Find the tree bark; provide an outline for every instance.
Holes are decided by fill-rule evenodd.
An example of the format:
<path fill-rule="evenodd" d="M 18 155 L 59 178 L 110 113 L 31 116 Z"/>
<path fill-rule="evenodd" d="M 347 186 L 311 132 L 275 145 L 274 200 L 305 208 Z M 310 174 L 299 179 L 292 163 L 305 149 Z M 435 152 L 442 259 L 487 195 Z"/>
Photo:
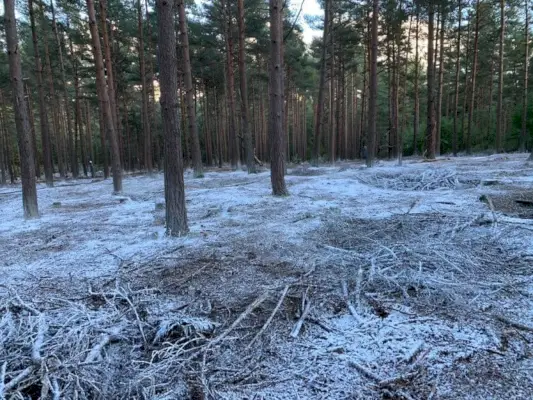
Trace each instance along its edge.
<path fill-rule="evenodd" d="M 452 145 L 452 152 L 454 156 L 457 156 L 458 148 L 458 119 L 459 97 L 459 83 L 460 71 L 461 49 L 461 33 L 462 11 L 462 0 L 458 0 L 458 29 L 456 51 L 456 59 L 455 84 L 454 105 L 453 122 Z"/>
<path fill-rule="evenodd" d="M 444 35 L 446 18 L 445 5 L 441 4 L 440 31 L 440 39 L 439 64 L 438 87 L 437 97 L 436 118 L 436 138 L 435 147 L 436 155 L 440 157 L 441 151 L 441 140 L 442 118 L 442 108 L 444 76 Z"/>
<path fill-rule="evenodd" d="M 435 65 L 434 60 L 435 55 L 434 52 L 434 7 L 433 0 L 430 0 L 428 7 L 428 54 L 427 77 L 427 117 L 426 140 L 426 157 L 429 159 L 435 159 L 435 130 L 436 126 L 435 113 L 435 73 L 434 69 Z"/>
<path fill-rule="evenodd" d="M 167 234 L 171 236 L 180 236 L 188 233 L 183 171 L 183 160 L 178 110 L 177 87 L 177 74 L 176 39 L 174 28 L 175 2 L 166 0 L 156 0 L 156 8 L 158 16 L 158 26 L 160 81 L 161 95 L 160 99 L 164 137 L 164 175 L 166 210 L 166 224 Z"/>
<path fill-rule="evenodd" d="M 37 147 L 37 142 L 35 128 L 35 123 L 33 111 L 32 97 L 30 88 L 28 84 L 25 84 L 25 92 L 27 100 L 28 109 L 28 113 L 31 131 L 31 141 L 33 153 L 34 155 L 35 175 L 38 180 L 40 178 L 39 155 Z"/>
<path fill-rule="evenodd" d="M 525 53 L 524 62 L 523 104 L 521 133 L 519 149 L 522 153 L 526 151 L 526 147 L 528 136 L 527 124 L 528 116 L 528 83 L 529 61 L 529 7 L 528 0 L 525 0 L 525 44 L 524 49 Z"/>
<path fill-rule="evenodd" d="M 248 173 L 256 173 L 252 135 L 249 124 L 249 115 L 248 92 L 246 70 L 245 47 L 245 27 L 244 0 L 238 0 L 238 16 L 239 38 L 239 49 L 238 58 L 240 78 L 241 109 L 242 127 L 242 132 L 244 137 L 246 162 L 248 171 Z"/>
<path fill-rule="evenodd" d="M 378 84 L 377 70 L 378 42 L 378 24 L 379 0 L 372 0 L 372 15 L 371 38 L 370 72 L 369 77 L 369 94 L 368 117 L 367 151 L 366 163 L 367 167 L 372 167 L 374 162 L 377 131 L 377 106 Z"/>
<path fill-rule="evenodd" d="M 284 196 L 288 195 L 284 177 L 285 169 L 283 119 L 283 108 L 284 104 L 282 52 L 283 40 L 282 0 L 269 0 L 270 26 L 270 38 L 271 42 L 270 47 L 270 110 L 269 123 L 270 145 L 271 180 L 273 195 L 278 196 Z"/>
<path fill-rule="evenodd" d="M 36 186 L 34 156 L 31 141 L 31 129 L 29 121 L 27 105 L 25 97 L 18 38 L 16 25 L 15 12 L 15 0 L 4 0 L 4 19 L 7 51 L 9 62 L 9 71 L 13 95 L 13 103 L 19 149 L 21 171 L 22 189 L 22 197 L 24 213 L 25 218 L 35 218 L 39 217 Z"/>
<path fill-rule="evenodd" d="M 226 0 L 222 0 L 222 4 L 225 24 L 224 34 L 226 45 L 226 62 L 227 84 L 227 100 L 229 109 L 229 113 L 228 117 L 229 121 L 229 152 L 232 170 L 236 170 L 239 165 L 239 145 L 235 119 L 236 112 L 235 103 L 235 83 L 233 61 L 233 49 L 232 26 L 232 20 L 230 6 Z"/>
<path fill-rule="evenodd" d="M 52 188 L 53 184 L 53 170 L 51 145 L 48 116 L 46 106 L 45 92 L 44 89 L 42 73 L 42 67 L 37 38 L 37 34 L 35 24 L 35 16 L 33 8 L 33 0 L 28 0 L 28 5 L 32 35 L 34 55 L 35 72 L 36 76 L 39 102 L 39 113 L 41 137 L 42 153 L 46 185 Z"/>
<path fill-rule="evenodd" d="M 496 128 L 496 134 L 495 149 L 497 153 L 503 152 L 503 142 L 502 144 L 504 130 L 503 111 L 503 95 L 504 73 L 504 50 L 505 28 L 505 0 L 500 0 L 500 36 L 499 47 L 498 70 L 498 94 Z M 477 35 L 477 28 L 476 33 Z"/>
<path fill-rule="evenodd" d="M 313 162 L 317 165 L 320 157 L 323 126 L 323 115 L 325 91 L 325 83 L 327 63 L 327 42 L 329 34 L 330 4 L 332 0 L 326 0 L 324 9 L 325 9 L 323 37 L 321 53 L 321 61 L 320 78 L 318 92 L 316 119 L 314 134 L 314 147 Z"/>
<path fill-rule="evenodd" d="M 414 89 L 414 109 L 413 132 L 413 155 L 416 156 L 418 155 L 418 142 L 420 119 L 420 104 L 419 81 L 419 44 L 420 22 L 420 12 L 419 7 L 417 2 L 416 13 L 416 21 L 415 44 L 415 66 Z"/>
<path fill-rule="evenodd" d="M 74 138 L 72 130 L 70 106 L 65 69 L 63 58 L 63 54 L 61 42 L 56 22 L 54 6 L 52 0 L 51 0 L 50 4 L 52 12 L 52 28 L 57 42 L 61 76 L 63 87 L 63 92 L 66 114 L 67 130 L 70 164 L 72 173 L 74 178 L 77 178 L 79 174 L 76 152 L 76 148 L 74 144 Z"/>
<path fill-rule="evenodd" d="M 89 22 L 89 26 L 92 39 L 93 54 L 96 72 L 97 85 L 98 95 L 102 109 L 106 135 L 111 144 L 111 156 L 114 192 L 119 194 L 122 190 L 122 175 L 120 159 L 120 154 L 117 136 L 115 130 L 109 97 L 109 93 L 106 87 L 106 83 L 104 71 L 104 66 L 102 58 L 102 53 L 97 25 L 93 0 L 86 0 L 88 10 Z"/>
<path fill-rule="evenodd" d="M 189 43 L 187 23 L 184 0 L 179 0 L 178 3 L 179 25 L 180 31 L 180 42 L 182 46 L 182 59 L 183 71 L 186 95 L 188 123 L 188 130 L 192 140 L 191 148 L 193 169 L 195 178 L 199 178 L 203 177 L 203 169 L 198 130 L 194 97 L 194 92 L 189 51 Z"/>
<path fill-rule="evenodd" d="M 473 56 L 473 62 L 472 71 L 470 101 L 468 119 L 468 126 L 466 142 L 466 150 L 467 154 L 471 154 L 472 150 L 472 139 L 473 121 L 473 117 L 475 102 L 476 83 L 477 71 L 478 53 L 479 31 L 480 20 L 479 11 L 479 0 L 476 0 L 476 5 L 475 9 L 476 14 L 475 19 L 475 28 Z"/>
<path fill-rule="evenodd" d="M 138 28 L 139 42 L 139 59 L 141 86 L 142 108 L 143 142 L 144 146 L 143 147 L 144 151 L 143 155 L 144 167 L 149 174 L 151 174 L 153 169 L 152 156 L 152 143 L 150 121 L 148 110 L 148 101 L 149 103 L 146 76 L 145 55 L 144 46 L 144 42 L 143 17 L 141 0 L 138 0 L 137 5 Z"/>

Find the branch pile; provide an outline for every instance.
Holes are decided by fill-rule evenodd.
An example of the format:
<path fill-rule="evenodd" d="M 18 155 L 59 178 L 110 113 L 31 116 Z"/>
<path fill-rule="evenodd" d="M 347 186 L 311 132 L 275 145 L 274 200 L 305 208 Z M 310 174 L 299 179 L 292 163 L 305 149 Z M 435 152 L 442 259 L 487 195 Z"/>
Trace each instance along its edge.
<path fill-rule="evenodd" d="M 365 184 L 380 188 L 402 191 L 430 191 L 444 189 L 456 189 L 462 185 L 455 171 L 443 169 L 428 169 L 417 173 L 402 173 L 384 172 L 380 171 L 374 172 L 362 173 L 358 175 L 358 179 Z"/>

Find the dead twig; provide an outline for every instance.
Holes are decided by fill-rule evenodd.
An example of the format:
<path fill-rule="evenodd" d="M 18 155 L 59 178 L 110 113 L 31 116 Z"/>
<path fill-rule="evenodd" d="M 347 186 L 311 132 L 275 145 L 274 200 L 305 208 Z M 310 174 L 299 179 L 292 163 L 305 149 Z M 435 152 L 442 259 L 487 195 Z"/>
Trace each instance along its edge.
<path fill-rule="evenodd" d="M 266 329 L 270 324 L 277 313 L 283 302 L 287 294 L 290 287 L 290 285 L 286 285 L 274 309 L 269 317 L 258 333 L 256 334 L 252 340 L 248 345 L 246 348 L 249 349 L 255 342 L 264 332 Z"/>
<path fill-rule="evenodd" d="M 305 294 L 304 295 L 302 299 L 303 310 L 301 315 L 297 322 L 293 328 L 290 335 L 293 338 L 297 338 L 305 320 L 311 310 L 311 305 L 310 301 L 308 301 Z"/>
<path fill-rule="evenodd" d="M 361 323 L 362 322 L 355 308 L 349 299 L 349 298 L 346 280 L 341 282 L 343 297 L 346 303 L 348 309 L 352 315 L 355 320 L 359 323 Z"/>
<path fill-rule="evenodd" d="M 221 341 L 238 325 L 261 304 L 266 300 L 268 296 L 268 292 L 264 292 L 249 305 L 230 326 L 230 327 L 226 329 L 223 333 L 210 342 L 207 348 L 211 347 Z"/>
<path fill-rule="evenodd" d="M 493 317 L 497 320 L 516 329 L 531 332 L 533 332 L 533 327 L 528 326 L 514 321 L 512 321 L 503 316 L 495 314 Z"/>

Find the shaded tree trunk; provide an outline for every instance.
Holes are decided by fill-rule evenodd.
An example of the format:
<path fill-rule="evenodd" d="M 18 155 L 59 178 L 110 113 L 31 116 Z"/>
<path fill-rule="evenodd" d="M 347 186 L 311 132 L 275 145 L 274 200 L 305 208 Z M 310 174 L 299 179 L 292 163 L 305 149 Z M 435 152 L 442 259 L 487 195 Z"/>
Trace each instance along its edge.
<path fill-rule="evenodd" d="M 458 148 L 458 119 L 459 97 L 459 82 L 460 72 L 461 50 L 461 33 L 462 11 L 462 0 L 458 0 L 458 31 L 457 35 L 456 56 L 456 64 L 455 79 L 454 86 L 455 84 L 454 105 L 453 122 L 452 145 L 452 152 L 454 156 L 457 156 Z"/>
<path fill-rule="evenodd" d="M 323 125 L 324 98 L 325 96 L 325 85 L 327 62 L 327 41 L 329 34 L 330 4 L 332 0 L 326 0 L 325 5 L 324 28 L 321 55 L 321 61 L 320 78 L 318 91 L 318 95 L 315 127 L 314 134 L 314 149 L 313 162 L 317 165 L 320 157 Z"/>
<path fill-rule="evenodd" d="M 19 149 L 21 171 L 22 189 L 22 197 L 24 213 L 25 218 L 39 218 L 35 173 L 34 156 L 31 141 L 31 129 L 29 121 L 27 105 L 25 97 L 18 38 L 16 25 L 15 12 L 15 0 L 4 0 L 4 18 L 6 42 L 9 64 L 9 71 L 13 95 L 13 103 Z"/>
<path fill-rule="evenodd" d="M 183 160 L 181 144 L 181 137 L 178 110 L 177 85 L 177 74 L 176 40 L 174 28 L 175 3 L 164 0 L 156 0 L 156 8 L 158 16 L 159 63 L 160 71 L 160 85 L 161 95 L 160 99 L 164 136 L 164 175 L 166 210 L 166 224 L 167 234 L 173 236 L 181 236 L 188 232 L 183 172 Z"/>
<path fill-rule="evenodd" d="M 283 37 L 282 0 L 269 0 L 270 26 L 270 69 L 269 73 L 270 79 L 270 110 L 269 123 L 270 145 L 271 181 L 274 196 L 284 196 L 288 195 L 284 177 L 285 169 L 283 119 L 284 94 L 283 89 L 283 72 L 282 57 Z"/>
<path fill-rule="evenodd" d="M 523 102 L 522 121 L 520 141 L 519 149 L 522 153 L 526 151 L 526 144 L 528 137 L 527 123 L 528 117 L 528 88 L 529 54 L 529 7 L 528 0 L 525 0 L 525 44 L 524 49 L 525 53 L 524 62 L 524 72 L 523 95 Z"/>
<path fill-rule="evenodd" d="M 104 64 L 102 58 L 102 54 L 93 0 L 86 0 L 89 20 L 89 26 L 92 39 L 93 54 L 96 72 L 97 86 L 98 96 L 101 104 L 106 135 L 111 145 L 111 159 L 113 179 L 114 192 L 119 194 L 122 190 L 122 174 L 120 160 L 120 154 L 118 141 L 112 116 L 112 112 L 110 103 L 108 90 L 106 88 L 106 83 L 104 71 Z"/>
<path fill-rule="evenodd" d="M 49 187 L 53 186 L 53 170 L 51 145 L 48 116 L 46 106 L 45 92 L 44 89 L 42 73 L 42 67 L 37 38 L 37 34 L 35 24 L 35 19 L 33 7 L 33 0 L 28 0 L 28 4 L 33 45 L 35 70 L 37 82 L 39 105 L 39 113 L 41 137 L 42 153 L 43 163 L 46 183 Z"/>
<path fill-rule="evenodd" d="M 58 48 L 59 61 L 61 76 L 63 87 L 63 94 L 66 114 L 67 130 L 69 152 L 71 171 L 74 178 L 78 177 L 79 173 L 73 134 L 71 122 L 71 117 L 70 104 L 67 85 L 63 55 L 62 45 L 57 27 L 54 8 L 53 1 L 51 0 L 50 4 L 52 12 L 52 25 Z"/>
<path fill-rule="evenodd" d="M 246 70 L 245 47 L 245 25 L 244 4 L 244 0 L 238 0 L 238 15 L 239 37 L 239 55 L 238 53 L 239 62 L 241 105 L 242 130 L 244 138 L 246 162 L 248 171 L 248 173 L 256 173 L 252 136 L 252 135 L 249 125 L 249 115 L 248 92 Z"/>
<path fill-rule="evenodd" d="M 417 4 L 416 19 L 415 46 L 415 66 L 414 89 L 414 109 L 413 132 L 413 155 L 418 156 L 418 142 L 417 144 L 419 133 L 420 117 L 419 112 L 420 108 L 420 104 L 419 81 L 419 44 L 420 22 L 420 12 L 419 7 Z"/>
<path fill-rule="evenodd" d="M 497 153 L 503 152 L 503 144 L 502 142 L 504 130 L 503 109 L 503 95 L 504 73 L 504 50 L 505 28 L 505 0 L 500 0 L 500 37 L 499 46 L 498 69 L 498 97 L 496 117 L 496 132 L 495 149 Z M 477 27 L 476 29 L 476 35 L 477 33 Z"/>
<path fill-rule="evenodd" d="M 153 169 L 152 156 L 152 145 L 150 121 L 148 110 L 148 101 L 149 103 L 146 76 L 145 55 L 144 44 L 143 16 L 142 9 L 141 0 L 138 0 L 137 5 L 138 28 L 139 42 L 139 60 L 141 84 L 142 110 L 143 140 L 144 147 L 143 145 L 144 152 L 143 159 L 144 167 L 149 174 L 151 174 Z"/>
<path fill-rule="evenodd" d="M 438 87 L 437 97 L 436 118 L 436 137 L 435 148 L 436 154 L 438 157 L 441 153 L 441 141 L 442 119 L 442 108 L 444 76 L 444 37 L 446 17 L 445 9 L 445 5 L 441 5 L 440 30 L 440 37 L 439 64 Z"/>
<path fill-rule="evenodd" d="M 366 163 L 367 167 L 372 167 L 374 162 L 377 131 L 377 104 L 378 86 L 377 67 L 378 45 L 378 24 L 379 0 L 372 0 L 372 14 L 371 37 L 370 71 L 369 78 L 369 94 L 368 117 L 367 150 Z"/>
<path fill-rule="evenodd" d="M 35 123 L 33 111 L 32 97 L 30 88 L 28 84 L 25 84 L 25 92 L 27 100 L 29 121 L 30 123 L 32 148 L 34 156 L 35 171 L 35 175 L 37 179 L 40 177 L 39 156 L 37 146 L 37 142 L 35 128 Z"/>
<path fill-rule="evenodd" d="M 239 163 L 239 143 L 237 134 L 235 117 L 236 113 L 235 102 L 235 95 L 234 91 L 235 85 L 233 61 L 233 49 L 232 26 L 232 20 L 230 6 L 225 0 L 222 0 L 222 5 L 224 12 L 225 29 L 224 30 L 225 34 L 226 50 L 227 95 L 227 99 L 229 110 L 228 118 L 229 120 L 229 152 L 232 169 L 237 170 Z"/>
<path fill-rule="evenodd" d="M 466 150 L 467 154 L 471 154 L 472 150 L 472 141 L 473 119 L 474 110 L 475 102 L 476 82 L 477 72 L 478 52 L 479 34 L 479 0 L 476 0 L 475 14 L 475 27 L 473 57 L 472 75 L 471 82 L 471 88 L 470 86 L 471 93 L 468 117 L 468 128 L 466 140 Z"/>
<path fill-rule="evenodd" d="M 426 140 L 426 157 L 429 159 L 435 159 L 435 130 L 436 126 L 435 113 L 435 69 L 434 56 L 435 58 L 434 49 L 434 5 L 432 0 L 430 0 L 428 8 L 428 54 L 427 77 L 427 117 Z"/>
<path fill-rule="evenodd" d="M 186 95 L 188 123 L 188 130 L 191 137 L 191 145 L 192 161 L 194 173 L 194 177 L 199 178 L 203 177 L 203 169 L 199 138 L 194 97 L 194 92 L 189 51 L 189 43 L 188 32 L 184 0 L 178 0 L 178 7 L 180 34 L 180 42 L 182 46 L 182 59 L 183 71 Z"/>

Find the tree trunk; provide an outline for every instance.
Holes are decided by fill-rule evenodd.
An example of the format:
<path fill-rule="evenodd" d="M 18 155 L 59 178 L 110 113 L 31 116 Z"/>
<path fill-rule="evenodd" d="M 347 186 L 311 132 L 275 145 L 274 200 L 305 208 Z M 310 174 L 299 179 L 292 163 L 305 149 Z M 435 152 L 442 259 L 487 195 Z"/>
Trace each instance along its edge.
<path fill-rule="evenodd" d="M 89 22 L 89 26 L 92 39 L 93 54 L 96 72 L 97 86 L 98 95 L 102 109 L 104 126 L 107 138 L 110 142 L 111 148 L 111 156 L 114 192 L 119 194 L 122 190 L 122 174 L 120 160 L 120 153 L 116 134 L 112 116 L 112 112 L 109 98 L 109 94 L 106 85 L 99 34 L 97 25 L 93 0 L 86 0 L 88 10 Z"/>
<path fill-rule="evenodd" d="M 504 122 L 502 118 L 503 110 L 503 95 L 504 73 L 504 50 L 505 28 L 505 0 L 500 0 L 500 36 L 499 47 L 498 70 L 498 94 L 496 128 L 496 134 L 495 149 L 498 154 L 504 151 L 502 142 L 504 127 Z M 476 36 L 477 34 L 477 28 L 476 30 Z"/>
<path fill-rule="evenodd" d="M 466 142 L 466 150 L 467 154 L 471 154 L 472 150 L 472 138 L 473 118 L 475 102 L 476 83 L 477 71 L 478 54 L 479 30 L 479 0 L 476 0 L 476 5 L 475 9 L 476 15 L 474 42 L 473 57 L 473 62 L 472 71 L 470 101 L 468 119 L 468 128 Z"/>
<path fill-rule="evenodd" d="M 41 139 L 43 162 L 46 183 L 49 187 L 53 186 L 53 170 L 51 145 L 48 116 L 46 106 L 45 92 L 44 89 L 42 73 L 42 66 L 39 51 L 33 6 L 33 0 L 28 0 L 28 4 L 32 36 L 34 54 L 35 72 L 36 76 L 39 102 L 39 114 L 41 135 Z"/>
<path fill-rule="evenodd" d="M 118 125 L 115 86 L 111 49 L 107 26 L 107 0 L 99 0 L 100 22 L 101 23 L 105 64 L 105 72 L 107 80 L 107 90 L 109 101 L 109 105 L 111 116 L 111 120 L 113 124 L 113 130 L 115 133 L 115 139 L 117 143 L 118 150 L 117 154 L 113 154 L 112 158 L 119 157 L 118 164 L 122 169 L 120 154 L 120 147 L 119 143 L 121 134 L 118 128 L 119 124 Z"/>
<path fill-rule="evenodd" d="M 188 130 L 192 141 L 191 145 L 192 161 L 195 179 L 203 177 L 203 169 L 198 130 L 194 97 L 194 92 L 192 78 L 191 66 L 189 52 L 189 43 L 188 32 L 184 0 L 179 0 L 178 3 L 179 25 L 180 31 L 180 42 L 182 46 L 182 59 L 183 71 L 186 94 L 188 125 Z"/>
<path fill-rule="evenodd" d="M 443 89 L 444 65 L 444 36 L 446 17 L 445 9 L 445 5 L 441 5 L 440 30 L 440 38 L 439 65 L 438 88 L 437 96 L 436 119 L 436 138 L 435 147 L 436 155 L 440 157 L 441 151 L 441 140 L 442 118 L 442 111 Z"/>
<path fill-rule="evenodd" d="M 53 1 L 51 0 L 50 4 L 52 12 L 52 25 L 58 48 L 59 61 L 60 65 L 61 77 L 64 91 L 63 92 L 66 113 L 67 127 L 68 142 L 71 171 L 74 178 L 77 178 L 79 174 L 78 165 L 76 155 L 76 149 L 74 145 L 74 141 L 71 123 L 70 103 L 69 98 L 64 64 L 62 47 L 56 21 Z"/>
<path fill-rule="evenodd" d="M 369 84 L 369 95 L 368 118 L 367 151 L 366 163 L 367 167 L 372 167 L 374 162 L 375 153 L 377 121 L 377 106 L 378 84 L 377 69 L 378 47 L 378 22 L 379 0 L 372 0 L 372 16 L 371 39 L 371 46 Z"/>
<path fill-rule="evenodd" d="M 150 119 L 148 112 L 148 95 L 146 77 L 145 55 L 144 44 L 143 16 L 142 9 L 141 0 L 138 0 L 137 5 L 138 28 L 139 42 L 139 59 L 141 86 L 142 108 L 143 142 L 144 146 L 143 147 L 144 151 L 143 159 L 144 167 L 149 174 L 151 174 L 153 169 L 152 156 L 152 145 Z"/>
<path fill-rule="evenodd" d="M 326 0 L 325 3 L 324 29 L 321 53 L 321 65 L 319 86 L 318 91 L 318 95 L 315 127 L 314 132 L 314 147 L 313 162 L 317 165 L 320 157 L 323 126 L 324 96 L 325 98 L 325 83 L 327 63 L 327 41 L 329 34 L 330 4 L 332 0 Z"/>
<path fill-rule="evenodd" d="M 416 156 L 418 155 L 418 136 L 420 121 L 420 117 L 419 112 L 420 108 L 419 79 L 419 43 L 420 21 L 420 13 L 418 4 L 417 3 L 416 16 L 416 21 L 415 44 L 415 66 L 414 89 L 414 109 L 413 132 L 413 155 Z"/>
<path fill-rule="evenodd" d="M 13 94 L 13 103 L 19 149 L 22 186 L 22 195 L 24 214 L 25 218 L 35 218 L 39 217 L 37 198 L 34 157 L 31 141 L 31 129 L 29 121 L 27 105 L 25 97 L 18 38 L 16 25 L 15 12 L 15 0 L 4 0 L 4 19 L 7 51 L 9 62 L 9 72 L 11 79 L 11 83 Z"/>
<path fill-rule="evenodd" d="M 166 224 L 167 234 L 171 236 L 180 236 L 188 233 L 183 171 L 183 161 L 178 110 L 177 87 L 177 74 L 176 39 L 174 28 L 175 3 L 164 0 L 156 0 L 156 8 L 158 16 L 158 26 L 160 81 L 161 96 L 160 100 L 162 116 L 165 149 L 164 156 L 164 175 L 166 210 Z"/>
<path fill-rule="evenodd" d="M 456 51 L 456 62 L 455 83 L 454 105 L 453 122 L 452 145 L 452 152 L 454 156 L 457 156 L 458 148 L 458 119 L 459 97 L 459 83 L 460 71 L 461 49 L 461 33 L 462 11 L 462 0 L 458 0 L 458 29 Z"/>
<path fill-rule="evenodd" d="M 435 159 L 435 130 L 436 126 L 435 113 L 435 73 L 434 69 L 435 65 L 434 60 L 434 13 L 434 5 L 432 0 L 430 0 L 428 8 L 428 54 L 427 77 L 427 117 L 426 140 L 426 157 L 429 159 Z"/>
<path fill-rule="evenodd" d="M 271 180 L 273 195 L 278 196 L 284 196 L 288 195 L 284 177 L 285 169 L 283 119 L 284 94 L 283 91 L 283 72 L 282 57 L 283 35 L 282 0 L 269 0 L 270 24 L 270 38 L 271 42 L 270 49 L 270 110 L 269 123 L 270 145 Z"/>
<path fill-rule="evenodd" d="M 39 155 L 37 147 L 37 142 L 35 128 L 35 122 L 34 118 L 33 109 L 32 96 L 30 88 L 28 84 L 25 84 L 25 92 L 27 100 L 28 109 L 28 113 L 31 131 L 31 140 L 32 148 L 34 156 L 35 170 L 35 175 L 38 180 L 40 178 Z M 1 143 L 0 146 L 1 149 Z"/>
<path fill-rule="evenodd" d="M 252 136 L 252 135 L 249 125 L 249 115 L 248 94 L 246 70 L 245 47 L 245 20 L 243 0 L 237 0 L 238 8 L 239 45 L 238 61 L 239 65 L 241 101 L 242 132 L 244 137 L 246 161 L 248 173 L 256 173 Z"/>
<path fill-rule="evenodd" d="M 524 50 L 525 52 L 524 65 L 523 102 L 522 121 L 520 141 L 519 149 L 522 153 L 526 151 L 526 145 L 528 137 L 527 123 L 528 117 L 528 88 L 529 54 L 529 8 L 528 0 L 525 0 L 525 46 Z"/>
<path fill-rule="evenodd" d="M 239 167 L 239 145 L 235 119 L 236 112 L 235 103 L 235 95 L 234 91 L 235 85 L 234 77 L 233 56 L 232 20 L 230 6 L 225 0 L 222 0 L 222 4 L 225 24 L 224 34 L 226 45 L 226 62 L 227 84 L 227 100 L 229 109 L 229 113 L 228 117 L 229 121 L 229 149 L 231 165 L 232 169 L 235 170 Z"/>
<path fill-rule="evenodd" d="M 61 108 L 59 105 L 55 92 L 55 88 L 54 79 L 52 71 L 47 32 L 43 32 L 42 39 L 43 37 L 43 44 L 45 55 L 45 61 L 46 71 L 49 89 L 49 96 L 48 101 L 49 105 L 52 109 L 52 116 L 54 135 L 56 141 L 55 145 L 56 149 L 59 173 L 61 177 L 66 177 L 67 170 L 65 157 L 66 155 L 63 133 L 61 129 L 59 114 Z M 42 24 L 45 25 L 49 22 L 45 19 L 44 9 L 44 5 L 41 1 L 40 6 L 40 13 Z"/>

